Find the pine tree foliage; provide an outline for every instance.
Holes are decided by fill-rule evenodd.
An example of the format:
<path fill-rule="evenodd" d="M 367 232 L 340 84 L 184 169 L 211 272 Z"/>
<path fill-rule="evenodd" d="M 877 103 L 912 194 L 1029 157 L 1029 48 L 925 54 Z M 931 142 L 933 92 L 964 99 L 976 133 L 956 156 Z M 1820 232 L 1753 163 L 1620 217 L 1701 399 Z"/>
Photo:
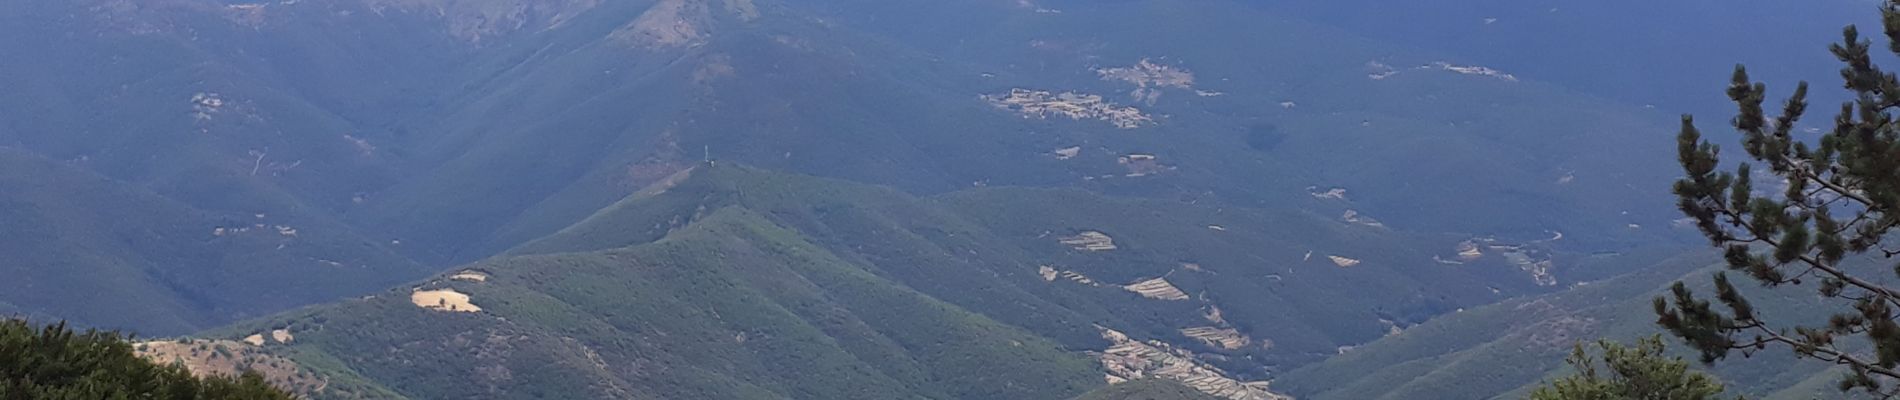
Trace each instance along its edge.
<path fill-rule="evenodd" d="M 1900 264 L 1890 272 L 1859 267 L 1869 261 L 1892 263 L 1900 248 L 1884 241 L 1900 222 L 1900 128 L 1894 113 L 1900 106 L 1900 78 L 1873 63 L 1872 42 L 1863 38 L 1853 25 L 1830 50 L 1842 63 L 1843 85 L 1856 99 L 1841 106 L 1832 128 L 1814 138 L 1796 138 L 1795 126 L 1807 110 L 1808 84 L 1800 83 L 1773 118 L 1764 109 L 1768 90 L 1765 84 L 1751 81 L 1745 68 L 1738 66 L 1727 94 L 1740 108 L 1731 125 L 1742 135 L 1742 148 L 1748 157 L 1732 172 L 1723 171 L 1718 147 L 1705 140 L 1689 116 L 1684 117 L 1678 140 L 1679 159 L 1687 176 L 1674 184 L 1680 208 L 1717 247 L 1725 249 L 1729 269 L 1768 287 L 1813 285 L 1820 295 L 1841 307 L 1823 326 L 1808 326 L 1772 321 L 1759 314 L 1726 273 L 1714 276 L 1714 303 L 1677 283 L 1670 294 L 1654 300 L 1659 324 L 1700 351 L 1703 362 L 1714 362 L 1736 352 L 1745 356 L 1771 348 L 1788 348 L 1802 356 L 1843 365 L 1852 372 L 1839 384 L 1841 389 L 1891 398 L 1900 392 L 1900 324 L 1895 324 L 1900 289 L 1890 284 L 1900 272 Z M 1900 0 L 1888 0 L 1881 9 L 1888 50 L 1900 55 Z"/>
<path fill-rule="evenodd" d="M 292 399 L 290 395 L 268 385 L 260 375 L 249 373 L 239 377 L 195 377 L 182 366 L 155 364 L 137 356 L 132 346 L 115 333 L 96 331 L 74 332 L 63 323 L 39 328 L 21 320 L 0 321 L 0 399 L 67 400 L 167 399 L 176 400 L 202 399 L 217 400 Z"/>
<path fill-rule="evenodd" d="M 1599 359 L 1589 354 L 1583 344 L 1578 344 L 1567 361 L 1578 373 L 1542 386 L 1532 393 L 1531 400 L 1613 400 L 1632 399 L 1655 400 L 1703 400 L 1716 399 L 1724 390 L 1724 385 L 1707 374 L 1691 370 L 1688 362 L 1663 355 L 1665 348 L 1660 335 L 1642 339 L 1631 347 L 1608 341 L 1600 341 L 1595 345 L 1603 353 Z"/>

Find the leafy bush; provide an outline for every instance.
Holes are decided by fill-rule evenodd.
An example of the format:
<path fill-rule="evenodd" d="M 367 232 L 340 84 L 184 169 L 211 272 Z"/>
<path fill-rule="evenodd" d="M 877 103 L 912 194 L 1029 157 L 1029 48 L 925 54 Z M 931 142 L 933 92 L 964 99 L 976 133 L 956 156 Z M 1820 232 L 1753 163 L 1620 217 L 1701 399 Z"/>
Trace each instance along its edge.
<path fill-rule="evenodd" d="M 38 328 L 22 320 L 8 320 L 0 324 L 0 398 L 11 399 L 258 399 L 292 399 L 291 395 L 266 384 L 262 376 L 250 372 L 239 377 L 195 377 L 181 365 L 160 366 L 137 356 L 132 346 L 116 333 L 91 330 L 80 333 L 72 331 L 64 323 Z"/>
<path fill-rule="evenodd" d="M 1536 390 L 1530 397 L 1535 400 L 1644 399 L 1697 400 L 1716 399 L 1724 389 L 1724 385 L 1713 376 L 1690 369 L 1688 361 L 1664 355 L 1665 347 L 1659 335 L 1639 340 L 1633 347 L 1609 341 L 1600 341 L 1595 345 L 1603 351 L 1600 357 L 1590 355 L 1582 343 L 1576 346 L 1566 362 L 1578 371 L 1576 375 L 1560 379 Z"/>

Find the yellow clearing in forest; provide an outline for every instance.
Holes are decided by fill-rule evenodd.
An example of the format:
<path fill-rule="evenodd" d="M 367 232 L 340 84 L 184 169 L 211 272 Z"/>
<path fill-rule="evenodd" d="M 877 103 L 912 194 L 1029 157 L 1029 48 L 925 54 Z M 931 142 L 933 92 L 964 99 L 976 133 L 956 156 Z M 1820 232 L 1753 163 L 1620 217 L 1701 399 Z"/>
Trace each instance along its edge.
<path fill-rule="evenodd" d="M 480 312 L 481 308 L 471 303 L 468 295 L 449 289 L 438 289 L 440 290 L 417 291 L 412 293 L 411 299 L 416 306 L 437 311 L 460 312 Z"/>

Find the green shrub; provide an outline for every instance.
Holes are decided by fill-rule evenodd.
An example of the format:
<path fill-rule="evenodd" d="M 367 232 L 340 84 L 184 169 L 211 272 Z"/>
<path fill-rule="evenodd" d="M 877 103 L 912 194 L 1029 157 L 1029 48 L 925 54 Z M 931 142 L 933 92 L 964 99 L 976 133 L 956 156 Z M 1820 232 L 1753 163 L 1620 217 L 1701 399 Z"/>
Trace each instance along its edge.
<path fill-rule="evenodd" d="M 239 377 L 195 377 L 180 365 L 160 366 L 137 356 L 132 346 L 116 333 L 90 330 L 81 333 L 72 331 L 64 323 L 38 328 L 23 320 L 0 321 L 0 399 L 62 399 L 83 400 L 108 399 L 293 399 L 290 395 L 268 385 L 259 374 L 249 373 Z"/>

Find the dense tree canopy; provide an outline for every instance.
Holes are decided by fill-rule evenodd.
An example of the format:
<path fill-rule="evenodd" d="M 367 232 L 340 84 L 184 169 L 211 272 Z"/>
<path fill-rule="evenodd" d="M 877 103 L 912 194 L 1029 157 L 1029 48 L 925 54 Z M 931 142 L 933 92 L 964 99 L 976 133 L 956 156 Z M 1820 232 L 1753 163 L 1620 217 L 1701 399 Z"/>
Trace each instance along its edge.
<path fill-rule="evenodd" d="M 75 332 L 63 324 L 36 327 L 23 320 L 0 321 L 0 399 L 94 400 L 109 399 L 292 399 L 291 395 L 270 386 L 258 374 L 246 374 L 240 377 L 195 377 L 182 366 L 155 364 L 137 356 L 132 345 L 115 333 L 97 331 Z"/>
<path fill-rule="evenodd" d="M 1624 399 L 1665 400 L 1695 400 L 1716 399 L 1724 390 L 1724 386 L 1716 379 L 1706 374 L 1689 369 L 1688 362 L 1664 355 L 1664 345 L 1660 336 L 1643 339 L 1633 346 L 1625 346 L 1611 341 L 1600 341 L 1596 345 L 1602 352 L 1600 358 L 1591 356 L 1582 344 L 1577 345 L 1567 362 L 1578 371 L 1575 375 L 1560 379 L 1537 389 L 1530 398 L 1534 400 L 1620 400 Z"/>

